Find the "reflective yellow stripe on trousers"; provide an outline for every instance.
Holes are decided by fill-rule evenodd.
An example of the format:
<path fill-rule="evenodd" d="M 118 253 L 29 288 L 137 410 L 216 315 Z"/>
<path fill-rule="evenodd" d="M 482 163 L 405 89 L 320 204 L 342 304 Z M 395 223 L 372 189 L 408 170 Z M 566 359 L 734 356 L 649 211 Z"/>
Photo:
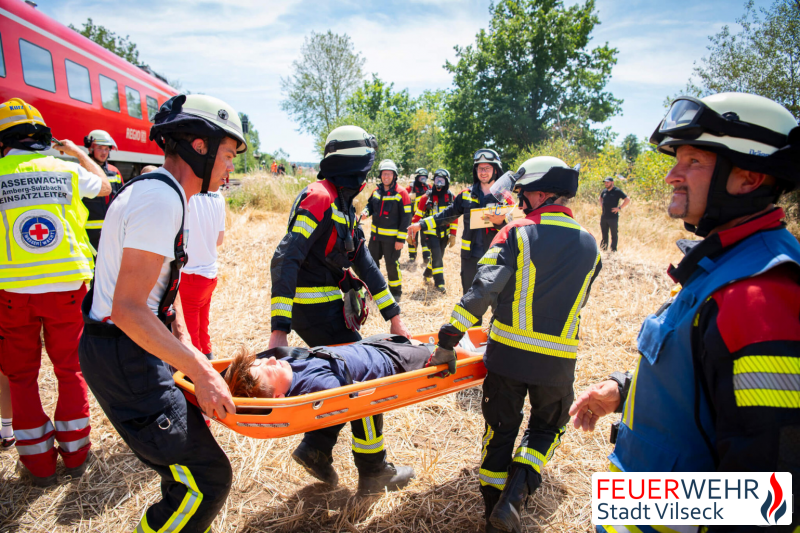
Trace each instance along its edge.
<path fill-rule="evenodd" d="M 134 533 L 176 533 L 182 531 L 183 529 L 194 514 L 202 501 L 203 495 L 198 488 L 189 468 L 181 465 L 176 464 L 170 465 L 170 469 L 176 481 L 186 486 L 187 491 L 177 511 L 171 515 L 167 521 L 160 529 L 156 530 L 152 529 L 147 522 L 147 517 L 146 512 Z"/>

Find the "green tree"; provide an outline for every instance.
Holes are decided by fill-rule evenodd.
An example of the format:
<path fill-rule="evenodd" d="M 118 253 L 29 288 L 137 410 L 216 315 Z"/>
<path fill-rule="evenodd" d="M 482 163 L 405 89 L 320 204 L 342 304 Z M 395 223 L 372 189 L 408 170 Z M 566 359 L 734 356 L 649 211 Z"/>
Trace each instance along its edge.
<path fill-rule="evenodd" d="M 641 142 L 635 134 L 629 134 L 622 140 L 622 151 L 625 158 L 631 166 L 632 165 L 642 150 Z"/>
<path fill-rule="evenodd" d="M 248 133 L 244 135 L 248 145 L 247 153 L 237 155 L 234 159 L 235 172 L 239 173 L 244 172 L 246 159 L 248 172 L 252 172 L 256 170 L 260 163 L 260 143 L 259 134 L 249 116 L 240 112 L 239 115 L 240 121 L 244 122 L 246 117 L 249 123 Z"/>
<path fill-rule="evenodd" d="M 148 67 L 145 63 L 141 62 L 139 58 L 139 52 L 135 43 L 131 42 L 129 36 L 121 37 L 103 26 L 94 24 L 92 18 L 88 18 L 82 29 L 77 28 L 70 23 L 70 28 L 133 64 L 142 67 Z"/>
<path fill-rule="evenodd" d="M 423 167 L 432 172 L 436 169 L 444 166 L 443 126 L 444 110 L 446 94 L 443 90 L 427 91 L 417 99 L 417 107 L 411 121 L 412 156 L 408 168 L 409 174 L 418 168 Z M 454 180 L 458 177 L 453 174 Z"/>
<path fill-rule="evenodd" d="M 595 150 L 612 138 L 608 129 L 593 129 L 592 124 L 601 123 L 620 111 L 621 101 L 605 90 L 618 52 L 607 44 L 588 49 L 591 33 L 600 20 L 594 12 L 594 0 L 566 7 L 562 0 L 501 0 L 490 8 L 492 16 L 488 31 L 482 30 L 477 34 L 475 45 L 456 47 L 457 64 L 447 63 L 445 68 L 453 74 L 455 87 L 449 98 L 445 118 L 445 147 L 450 166 L 458 166 L 465 174 L 471 165 L 471 155 L 478 147 L 487 146 L 495 148 L 507 159 L 514 159 L 527 148 L 554 134 Z"/>
<path fill-rule="evenodd" d="M 767 8 L 755 9 L 753 0 L 746 2 L 744 15 L 736 21 L 742 29 L 734 34 L 726 24 L 718 34 L 709 37 L 711 44 L 707 47 L 710 53 L 696 64 L 693 73 L 697 80 L 691 78 L 686 90 L 687 94 L 702 96 L 714 93 L 732 91 L 754 93 L 779 102 L 800 119 L 800 0 L 776 0 Z"/>
<path fill-rule="evenodd" d="M 298 125 L 298 130 L 317 136 L 323 131 L 331 131 L 333 124 L 348 113 L 346 102 L 363 77 L 362 68 L 365 60 L 360 54 L 355 52 L 350 36 L 334 34 L 330 30 L 324 34 L 313 32 L 305 40 L 301 50 L 301 57 L 292 64 L 293 74 L 286 78 L 281 78 L 281 85 L 285 98 L 281 103 L 281 107 Z"/>

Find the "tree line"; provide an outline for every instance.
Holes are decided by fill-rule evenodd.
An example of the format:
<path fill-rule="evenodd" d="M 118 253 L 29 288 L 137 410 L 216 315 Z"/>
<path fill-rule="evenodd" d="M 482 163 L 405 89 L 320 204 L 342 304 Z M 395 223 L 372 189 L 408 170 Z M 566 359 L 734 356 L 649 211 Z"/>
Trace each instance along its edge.
<path fill-rule="evenodd" d="M 561 0 L 500 0 L 491 6 L 488 28 L 479 31 L 473 44 L 455 47 L 457 61 L 443 65 L 453 76 L 453 86 L 446 90 L 428 91 L 416 97 L 373 74 L 367 77 L 363 69 L 365 61 L 347 35 L 313 32 L 307 37 L 289 76 L 282 79 L 283 108 L 303 131 L 316 137 L 316 148 L 321 155 L 328 132 L 345 123 L 357 124 L 377 136 L 380 145 L 378 159 L 392 158 L 408 175 L 418 167 L 447 167 L 456 179 L 469 180 L 473 152 L 483 146 L 499 151 L 508 169 L 547 148 L 575 159 L 567 163 L 584 162 L 593 168 L 647 182 L 648 195 L 656 196 L 664 191 L 658 183 L 669 163 L 633 133 L 614 146 L 616 135 L 603 123 L 620 112 L 622 101 L 606 89 L 619 51 L 608 44 L 590 47 L 592 33 L 600 22 L 593 0 L 568 6 Z M 800 0 L 776 0 L 767 8 L 756 9 L 750 0 L 746 1 L 737 32 L 726 26 L 716 35 L 709 36 L 708 55 L 699 60 L 683 94 L 700 96 L 723 91 L 751 92 L 775 99 L 800 118 Z M 650 172 L 662 173 L 656 179 Z"/>

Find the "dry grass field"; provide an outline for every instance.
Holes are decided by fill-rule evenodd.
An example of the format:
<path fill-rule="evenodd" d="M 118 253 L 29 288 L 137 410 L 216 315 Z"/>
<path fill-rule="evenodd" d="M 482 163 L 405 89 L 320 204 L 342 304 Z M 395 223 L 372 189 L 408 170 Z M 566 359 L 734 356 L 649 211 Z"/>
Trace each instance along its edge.
<path fill-rule="evenodd" d="M 291 461 L 290 455 L 301 436 L 275 440 L 253 440 L 212 423 L 212 432 L 231 459 L 234 472 L 233 490 L 214 526 L 214 532 L 307 531 L 442 532 L 483 530 L 483 504 L 478 489 L 477 473 L 483 424 L 480 412 L 480 387 L 387 413 L 385 431 L 390 461 L 415 467 L 417 476 L 405 491 L 361 499 L 354 494 L 358 477 L 351 458 L 349 425 L 342 431 L 333 462 L 341 478 L 335 490 L 322 486 Z M 672 285 L 665 273 L 666 264 L 680 259 L 674 240 L 688 236 L 680 224 L 652 207 L 635 202 L 622 218 L 620 252 L 603 255 L 603 268 L 583 315 L 576 384 L 577 393 L 616 370 L 631 368 L 636 356 L 635 340 L 642 318 L 663 303 Z M 92 398 L 92 434 L 94 461 L 83 478 L 44 490 L 20 483 L 14 473 L 15 451 L 0 455 L 0 532 L 132 532 L 148 504 L 160 498 L 158 476 L 142 466 L 121 441 Z M 265 349 L 269 335 L 270 257 L 285 230 L 286 213 L 247 209 L 229 214 L 225 243 L 220 255 L 220 282 L 213 301 L 211 335 L 217 357 L 232 354 L 242 346 Z M 544 474 L 544 486 L 531 498 L 523 520 L 528 531 L 590 531 L 590 479 L 592 472 L 605 469 L 610 448 L 607 439 L 610 420 L 605 419 L 594 434 L 583 434 L 571 428 Z M 402 259 L 404 281 L 403 318 L 413 332 L 437 331 L 460 296 L 458 245 L 445 253 L 445 271 L 448 294 L 443 298 L 423 284 L 421 262 L 408 266 L 406 250 Z M 53 413 L 56 383 L 49 361 L 45 358 L 40 381 L 46 411 Z M 599 239 L 599 208 L 595 205 L 575 203 L 576 218 Z M 388 330 L 378 314 L 372 312 L 364 332 L 370 334 Z"/>

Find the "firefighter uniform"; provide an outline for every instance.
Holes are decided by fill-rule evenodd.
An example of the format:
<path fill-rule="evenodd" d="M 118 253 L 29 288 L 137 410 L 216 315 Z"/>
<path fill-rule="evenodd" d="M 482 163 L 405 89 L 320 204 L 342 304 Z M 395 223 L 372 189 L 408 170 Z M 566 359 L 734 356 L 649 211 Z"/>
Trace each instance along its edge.
<path fill-rule="evenodd" d="M 343 314 L 343 296 L 339 286 L 344 274 L 343 268 L 352 267 L 366 285 L 385 321 L 400 314 L 400 307 L 395 301 L 378 267 L 366 248 L 362 231 L 355 223 L 355 210 L 350 202 L 347 206 L 330 180 L 324 179 L 311 184 L 302 191 L 295 201 L 290 213 L 287 232 L 274 253 L 271 264 L 272 287 L 271 310 L 271 329 L 289 332 L 293 329 L 310 347 L 349 343 L 362 339 L 359 333 L 347 328 Z M 383 421 L 381 414 L 352 422 L 352 451 L 359 470 L 384 463 L 385 457 L 382 429 Z M 306 433 L 303 443 L 331 458 L 333 448 L 343 424 Z M 347 252 L 348 240 L 354 247 L 353 251 Z M 391 205 L 400 205 L 399 199 Z"/>
<path fill-rule="evenodd" d="M 170 145 L 175 152 L 159 170 L 133 178 L 124 185 L 107 213 L 98 256 L 95 283 L 82 304 L 85 326 L 80 345 L 80 362 L 91 390 L 108 419 L 136 457 L 160 476 L 161 500 L 149 504 L 134 533 L 174 532 L 197 533 L 207 532 L 226 499 L 231 487 L 232 473 L 230 462 L 205 423 L 201 409 L 189 402 L 174 382 L 170 365 L 138 344 L 111 319 L 119 273 L 124 267 L 123 250 L 137 250 L 161 256 L 161 269 L 143 303 L 169 331 L 177 315 L 173 306 L 179 290 L 180 271 L 187 261 L 184 245 L 184 233 L 187 205 L 186 192 L 168 168 L 179 165 L 178 157 L 193 173 L 183 179 L 202 179 L 201 192 L 208 192 L 220 145 L 226 137 L 236 141 L 236 153 L 244 153 L 247 148 L 238 113 L 224 102 L 206 95 L 178 95 L 166 101 L 155 116 L 150 136 L 162 150 Z M 203 153 L 196 151 L 185 137 L 186 133 L 206 140 L 208 150 Z"/>
<path fill-rule="evenodd" d="M 106 214 L 111 203 L 122 186 L 122 179 L 119 170 L 108 162 L 102 163 L 93 159 L 98 164 L 108 177 L 112 190 L 111 194 L 105 197 L 88 198 L 84 198 L 83 202 L 89 212 L 88 219 L 86 223 L 86 232 L 93 247 L 96 251 L 99 246 L 100 236 Z"/>
<path fill-rule="evenodd" d="M 571 209 L 556 205 L 545 205 L 503 228 L 479 262 L 477 274 L 470 289 L 453 311 L 449 322 L 439 331 L 439 347 L 453 348 L 469 328 L 477 324 L 490 305 L 496 302 L 484 362 L 488 371 L 483 390 L 482 411 L 486 422 L 482 446 L 479 476 L 481 490 L 487 501 L 487 515 L 505 487 L 512 463 L 527 470 L 528 493 L 532 493 L 541 482 L 541 470 L 552 457 L 564 434 L 572 398 L 581 309 L 587 300 L 592 283 L 600 271 L 600 256 L 594 238 L 574 220 Z M 531 404 L 530 419 L 519 446 L 514 453 L 514 445 L 523 417 L 522 410 L 526 394 Z"/>
<path fill-rule="evenodd" d="M 368 249 L 375 263 L 379 265 L 382 257 L 386 262 L 389 290 L 397 301 L 402 296 L 402 275 L 400 269 L 399 261 L 401 250 L 396 250 L 395 243 L 403 244 L 407 238 L 407 229 L 412 217 L 412 207 L 409 195 L 406 190 L 397 186 L 396 181 L 387 192 L 380 184 L 370 197 L 367 204 L 367 212 L 372 218 L 371 232 L 369 242 Z"/>
<path fill-rule="evenodd" d="M 427 183 L 420 181 L 419 177 L 424 176 L 427 180 L 428 172 L 425 168 L 421 168 L 416 171 L 414 181 L 406 190 L 413 199 L 412 213 L 416 213 L 420 201 L 422 197 L 430 188 Z M 423 263 L 427 264 L 430 257 L 430 253 L 429 249 L 425 243 L 423 235 L 418 234 L 411 237 L 408 241 L 409 261 L 415 262 L 419 247 L 422 251 Z"/>
<path fill-rule="evenodd" d="M 443 212 L 454 202 L 454 195 L 446 187 L 440 191 L 432 189 L 422 196 L 419 202 L 415 213 L 412 222 L 416 223 L 422 219 L 423 226 L 421 230 L 424 254 L 426 244 L 431 255 L 423 275 L 426 279 L 433 276 L 435 286 L 444 288 L 443 255 L 450 239 L 455 239 L 458 225 L 457 221 L 437 227 L 433 221 L 433 216 Z"/>
<path fill-rule="evenodd" d="M 468 291 L 477 272 L 478 262 L 483 255 L 498 232 L 498 228 L 493 227 L 471 229 L 470 224 L 470 211 L 475 208 L 481 208 L 496 205 L 496 198 L 490 194 L 483 194 L 480 183 L 475 183 L 472 187 L 465 189 L 455 197 L 452 205 L 423 221 L 426 227 L 442 227 L 456 224 L 459 217 L 464 216 L 463 221 L 464 226 L 461 241 L 461 278 L 462 290 L 464 294 Z"/>
<path fill-rule="evenodd" d="M 787 471 L 793 474 L 793 492 L 800 491 L 800 466 L 797 443 L 800 436 L 800 311 L 800 246 L 782 223 L 784 212 L 780 208 L 739 226 L 721 231 L 693 247 L 677 267 L 670 268 L 670 276 L 683 287 L 674 299 L 646 319 L 639 334 L 638 347 L 641 354 L 631 382 L 611 460 L 611 470 L 630 472 L 655 471 Z"/>
<path fill-rule="evenodd" d="M 78 344 L 82 329 L 80 303 L 86 291 L 84 283 L 91 279 L 94 265 L 92 250 L 84 228 L 88 213 L 81 201 L 80 174 L 86 172 L 77 165 L 33 152 L 12 149 L 0 162 L 0 208 L 4 229 L 0 234 L 0 269 L 4 273 L 0 280 L 0 369 L 8 378 L 14 414 L 16 445 L 22 464 L 37 478 L 49 478 L 55 474 L 57 455 L 54 440 L 59 442 L 58 452 L 67 468 L 78 468 L 85 462 L 90 446 L 89 405 L 86 386 L 78 361 Z M 45 413 L 39 397 L 38 378 L 42 354 L 41 331 L 58 382 L 59 390 L 53 423 Z M 100 178 L 96 177 L 98 191 L 100 187 Z"/>

